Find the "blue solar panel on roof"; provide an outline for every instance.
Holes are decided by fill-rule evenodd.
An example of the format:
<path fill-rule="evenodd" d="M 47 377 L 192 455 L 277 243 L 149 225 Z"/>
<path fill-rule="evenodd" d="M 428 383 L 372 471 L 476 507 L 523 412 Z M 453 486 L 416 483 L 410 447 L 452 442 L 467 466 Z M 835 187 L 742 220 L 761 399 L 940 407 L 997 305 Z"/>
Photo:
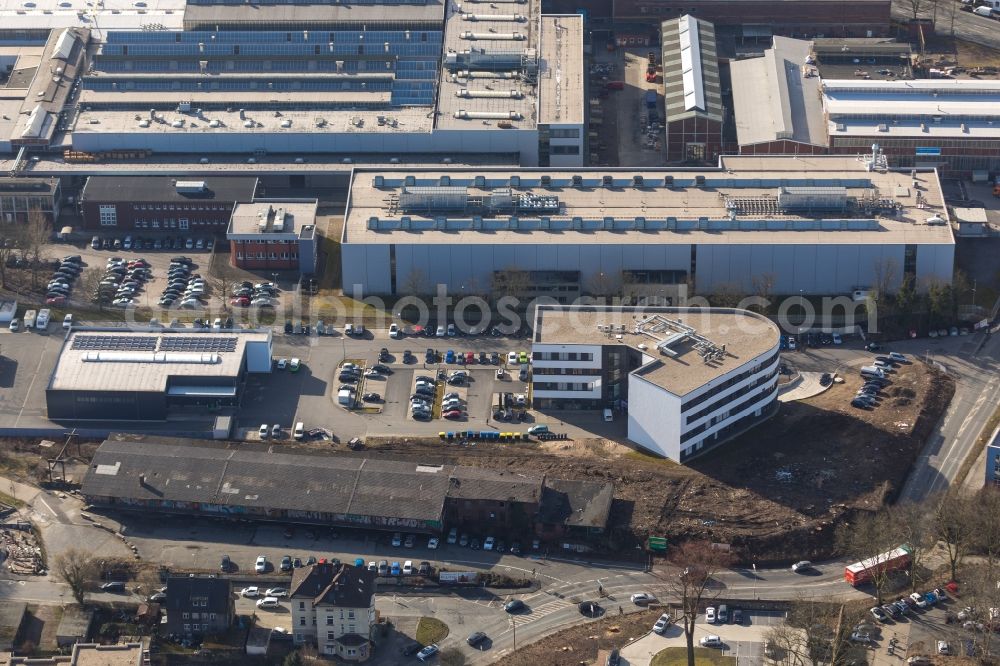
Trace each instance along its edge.
<path fill-rule="evenodd" d="M 73 337 L 71 345 L 71 350 L 94 351 L 155 351 L 158 338 L 154 336 L 126 335 L 82 335 L 78 334 Z"/>

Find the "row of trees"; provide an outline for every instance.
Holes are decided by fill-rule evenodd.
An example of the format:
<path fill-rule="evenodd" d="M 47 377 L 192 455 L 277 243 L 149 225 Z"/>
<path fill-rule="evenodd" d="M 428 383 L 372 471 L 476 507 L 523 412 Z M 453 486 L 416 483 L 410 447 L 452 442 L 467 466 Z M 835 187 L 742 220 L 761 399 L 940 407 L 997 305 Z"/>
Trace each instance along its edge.
<path fill-rule="evenodd" d="M 43 248 L 50 241 L 52 234 L 52 226 L 47 215 L 37 209 L 29 211 L 26 223 L 15 222 L 4 224 L 1 235 L 4 242 L 0 242 L 0 287 L 8 287 L 8 261 L 16 255 L 27 261 L 31 271 L 32 287 L 36 289 L 39 285 L 39 279 L 43 272 Z"/>
<path fill-rule="evenodd" d="M 837 548 L 851 561 L 877 560 L 880 556 L 905 544 L 911 549 L 912 563 L 905 573 L 885 571 L 874 565 L 869 571 L 873 593 L 880 606 L 892 595 L 902 595 L 940 584 L 945 580 L 959 581 L 963 606 L 972 608 L 973 630 L 980 651 L 988 652 L 996 611 L 1000 604 L 1000 489 L 988 486 L 972 496 L 954 490 L 930 497 L 919 503 L 905 503 L 862 514 L 841 526 L 837 533 Z M 849 639 L 854 626 L 867 619 L 864 607 L 849 609 L 821 600 L 803 600 L 792 603 L 786 626 L 776 627 L 769 635 L 778 662 L 790 666 L 820 663 L 846 663 L 857 649 Z M 723 589 L 713 576 L 732 565 L 734 558 L 727 550 L 706 542 L 688 542 L 671 549 L 672 570 L 665 576 L 669 598 L 677 604 L 678 620 L 686 638 L 689 666 L 694 666 L 694 631 L 699 615 Z"/>

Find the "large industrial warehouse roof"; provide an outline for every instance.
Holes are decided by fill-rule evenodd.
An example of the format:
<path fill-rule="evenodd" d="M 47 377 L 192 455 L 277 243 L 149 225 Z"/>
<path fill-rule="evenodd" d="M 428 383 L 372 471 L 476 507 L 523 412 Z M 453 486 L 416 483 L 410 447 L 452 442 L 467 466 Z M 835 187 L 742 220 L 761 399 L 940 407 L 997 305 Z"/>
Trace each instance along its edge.
<path fill-rule="evenodd" d="M 97 450 L 81 488 L 87 497 L 108 497 L 135 500 L 188 502 L 223 506 L 381 517 L 441 522 L 446 498 L 529 503 L 541 502 L 543 478 L 476 468 L 339 455 L 282 452 L 265 446 L 135 435 L 113 435 Z M 592 483 L 583 490 L 599 495 L 612 484 Z"/>
<path fill-rule="evenodd" d="M 936 172 L 926 170 L 915 174 L 920 190 L 915 190 L 909 172 L 871 170 L 857 157 L 829 156 L 723 156 L 720 168 L 662 170 L 594 169 L 564 170 L 532 169 L 510 170 L 473 168 L 431 171 L 356 169 L 351 184 L 342 242 L 362 244 L 520 244 L 527 243 L 758 244 L 762 243 L 809 244 L 954 243 L 949 226 L 926 223 L 948 218 Z M 777 198 L 790 196 L 789 188 L 826 193 L 848 206 L 843 210 L 775 209 Z M 427 200 L 423 207 L 407 207 L 415 197 Z M 501 207 L 487 210 L 495 199 Z M 863 208 L 865 200 L 880 205 Z"/>
<path fill-rule="evenodd" d="M 271 333 L 242 329 L 199 332 L 181 329 L 152 329 L 144 331 L 105 329 L 80 329 L 71 331 L 64 342 L 48 386 L 50 390 L 141 392 L 166 392 L 170 377 L 202 377 L 237 378 L 240 372 L 248 343 L 270 343 Z"/>
<path fill-rule="evenodd" d="M 764 57 L 734 61 L 730 63 L 735 121 L 738 141 L 741 146 L 784 140 L 819 146 L 827 145 L 826 127 L 819 86 L 820 80 L 809 66 L 804 65 L 810 50 L 810 42 L 775 36 L 772 48 L 765 51 Z"/>
<path fill-rule="evenodd" d="M 683 396 L 717 378 L 777 347 L 780 333 L 776 325 L 765 317 L 743 310 L 717 308 L 700 310 L 693 308 L 624 308 L 552 305 L 538 307 L 536 311 L 533 342 L 537 344 L 572 345 L 627 345 L 654 359 L 636 370 L 634 374 L 678 396 Z M 696 333 L 726 352 L 717 360 L 706 364 L 693 347 L 696 341 L 671 329 L 656 333 L 639 333 L 636 326 L 645 317 L 661 315 L 694 329 Z M 674 336 L 674 344 L 667 345 L 675 355 L 658 353 L 657 344 Z"/>

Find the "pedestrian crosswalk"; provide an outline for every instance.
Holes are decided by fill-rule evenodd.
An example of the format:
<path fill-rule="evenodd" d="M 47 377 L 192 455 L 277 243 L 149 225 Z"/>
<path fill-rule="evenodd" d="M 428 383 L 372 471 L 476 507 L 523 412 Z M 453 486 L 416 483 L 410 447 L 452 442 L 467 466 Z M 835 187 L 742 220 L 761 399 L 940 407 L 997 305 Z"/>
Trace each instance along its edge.
<path fill-rule="evenodd" d="M 522 624 L 539 619 L 550 614 L 572 606 L 572 604 L 562 599 L 555 598 L 544 603 L 530 606 L 530 612 L 519 616 L 518 619 L 518 624 Z"/>

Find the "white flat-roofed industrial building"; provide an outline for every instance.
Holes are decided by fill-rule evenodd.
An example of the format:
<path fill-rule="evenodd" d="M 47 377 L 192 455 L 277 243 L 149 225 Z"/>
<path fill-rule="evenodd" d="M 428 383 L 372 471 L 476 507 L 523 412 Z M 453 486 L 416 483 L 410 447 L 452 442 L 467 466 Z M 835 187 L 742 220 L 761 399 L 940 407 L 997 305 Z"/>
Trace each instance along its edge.
<path fill-rule="evenodd" d="M 64 145 L 85 154 L 121 150 L 148 150 L 156 153 L 271 155 L 386 155 L 386 161 L 408 161 L 410 155 L 433 155 L 436 162 L 462 161 L 462 154 L 514 156 L 522 166 L 549 165 L 551 154 L 562 167 L 583 164 L 583 24 L 581 16 L 542 16 L 539 0 L 505 3 L 445 3 L 433 0 L 425 3 L 337 5 L 241 5 L 198 3 L 187 6 L 184 31 L 114 31 L 90 49 L 91 66 L 83 78 L 75 113 L 69 120 Z"/>
<path fill-rule="evenodd" d="M 356 170 L 352 178 L 342 236 L 343 284 L 348 293 L 408 295 L 419 281 L 429 294 L 435 284 L 447 285 L 453 293 L 488 293 L 507 275 L 524 272 L 535 293 L 544 293 L 545 279 L 586 292 L 594 281 L 661 288 L 689 284 L 700 294 L 728 285 L 751 294 L 753 278 L 766 273 L 774 276 L 774 294 L 849 294 L 855 285 L 873 284 L 880 264 L 895 263 L 897 282 L 912 274 L 921 289 L 932 281 L 951 282 L 955 245 L 936 172 L 902 173 L 869 166 L 864 160 L 839 156 L 723 157 L 718 168 L 665 170 L 585 169 L 575 171 L 463 169 L 413 172 Z"/>
<path fill-rule="evenodd" d="M 892 167 L 935 167 L 950 173 L 968 174 L 975 170 L 1000 171 L 1000 81 L 968 79 L 934 79 L 885 81 L 869 80 L 836 80 L 824 79 L 822 83 L 823 107 L 831 152 L 850 153 L 877 142 Z"/>
<path fill-rule="evenodd" d="M 627 412 L 629 439 L 650 451 L 681 463 L 767 418 L 776 398 L 780 331 L 767 317 L 737 309 L 647 308 L 541 305 L 536 309 L 532 345 L 532 405 L 539 410 L 612 410 L 612 414 Z"/>
<path fill-rule="evenodd" d="M 48 416 L 50 420 L 163 420 L 172 406 L 224 406 L 238 403 L 245 373 L 271 372 L 271 332 L 241 329 L 223 329 L 207 331 L 153 327 L 145 330 L 87 328 L 71 329 L 64 342 L 46 389 Z"/>

